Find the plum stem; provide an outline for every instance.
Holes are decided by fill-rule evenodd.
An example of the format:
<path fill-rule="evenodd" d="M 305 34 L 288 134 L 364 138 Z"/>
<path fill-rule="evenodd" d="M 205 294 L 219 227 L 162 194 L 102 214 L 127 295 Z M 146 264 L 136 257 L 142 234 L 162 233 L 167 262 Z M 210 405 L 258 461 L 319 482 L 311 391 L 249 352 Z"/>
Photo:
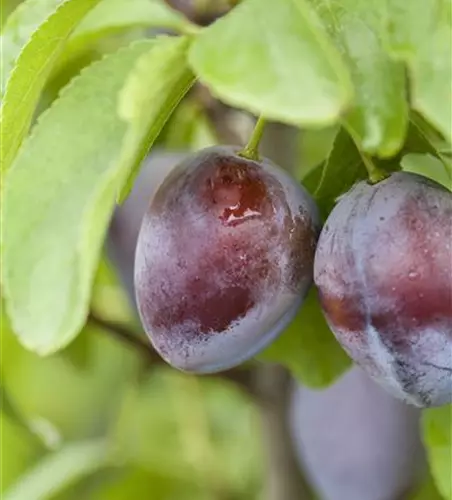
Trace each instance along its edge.
<path fill-rule="evenodd" d="M 369 183 L 373 185 L 387 178 L 390 174 L 384 171 L 375 164 L 369 156 L 362 151 L 360 147 L 359 140 L 356 134 L 342 123 L 343 127 L 347 130 L 351 137 L 368 172 Z"/>
<path fill-rule="evenodd" d="M 263 135 L 264 129 L 266 124 L 266 120 L 261 116 L 260 116 L 257 121 L 254 129 L 248 143 L 242 151 L 238 153 L 238 155 L 247 159 L 254 161 L 258 161 L 259 157 L 258 148 Z"/>
<path fill-rule="evenodd" d="M 378 167 L 374 163 L 369 156 L 360 151 L 360 155 L 367 170 L 370 184 L 376 184 L 381 181 L 387 178 L 389 174 Z"/>

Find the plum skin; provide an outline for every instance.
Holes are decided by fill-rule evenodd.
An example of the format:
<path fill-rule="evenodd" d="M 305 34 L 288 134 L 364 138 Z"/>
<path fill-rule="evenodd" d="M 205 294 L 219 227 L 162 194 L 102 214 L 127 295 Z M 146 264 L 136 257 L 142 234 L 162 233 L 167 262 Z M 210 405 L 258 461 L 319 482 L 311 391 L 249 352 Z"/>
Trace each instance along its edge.
<path fill-rule="evenodd" d="M 439 184 L 416 174 L 397 172 L 375 186 L 362 181 L 342 198 L 331 213 L 320 235 L 315 258 L 314 275 L 324 313 L 333 332 L 348 354 L 377 381 L 394 395 L 416 406 L 425 407 L 442 405 L 452 402 L 452 193 Z"/>
<path fill-rule="evenodd" d="M 239 147 L 224 146 L 208 148 L 189 157 L 172 171 L 156 192 L 144 216 L 136 249 L 134 278 L 137 303 L 142 324 L 154 347 L 167 362 L 180 370 L 201 373 L 210 373 L 228 369 L 252 357 L 277 337 L 293 318 L 312 282 L 314 254 L 320 227 L 316 206 L 309 194 L 284 171 L 265 158 L 258 162 L 238 156 Z"/>
<path fill-rule="evenodd" d="M 135 311 L 136 307 L 134 279 L 134 261 L 137 242 L 142 219 L 150 200 L 157 190 L 159 186 L 175 166 L 186 158 L 188 152 L 177 151 L 179 152 L 155 149 L 146 159 L 143 163 L 132 190 L 122 204 L 116 207 L 110 224 L 106 245 L 108 257 L 112 263 L 127 293 L 127 297 Z"/>

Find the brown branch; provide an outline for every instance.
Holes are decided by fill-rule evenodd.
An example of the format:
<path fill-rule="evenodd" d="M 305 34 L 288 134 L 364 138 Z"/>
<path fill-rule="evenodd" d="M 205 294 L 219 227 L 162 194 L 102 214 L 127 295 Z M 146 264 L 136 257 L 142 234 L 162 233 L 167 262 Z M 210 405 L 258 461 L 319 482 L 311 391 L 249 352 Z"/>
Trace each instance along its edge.
<path fill-rule="evenodd" d="M 151 365 L 160 366 L 164 364 L 164 360 L 160 357 L 149 342 L 128 327 L 119 323 L 106 320 L 91 312 L 89 315 L 88 320 L 91 324 L 96 326 L 115 337 L 120 341 L 131 347 L 142 355 Z M 209 375 L 207 376 L 221 378 L 232 382 L 251 394 L 251 369 L 246 366 L 242 366 L 235 369 L 229 370 L 216 374 Z"/>
<path fill-rule="evenodd" d="M 121 324 L 104 319 L 91 312 L 89 315 L 88 320 L 91 324 L 112 335 L 122 342 L 132 347 L 149 361 L 159 364 L 164 362 L 147 341 L 132 330 Z"/>
<path fill-rule="evenodd" d="M 316 496 L 301 470 L 297 461 L 288 423 L 289 418 L 288 413 L 290 395 L 293 387 L 292 380 L 288 371 L 281 366 L 264 364 L 255 369 L 253 388 L 256 401 L 260 409 L 264 442 L 266 449 L 267 471 L 265 475 L 266 479 L 265 492 L 265 500 L 314 500 Z"/>

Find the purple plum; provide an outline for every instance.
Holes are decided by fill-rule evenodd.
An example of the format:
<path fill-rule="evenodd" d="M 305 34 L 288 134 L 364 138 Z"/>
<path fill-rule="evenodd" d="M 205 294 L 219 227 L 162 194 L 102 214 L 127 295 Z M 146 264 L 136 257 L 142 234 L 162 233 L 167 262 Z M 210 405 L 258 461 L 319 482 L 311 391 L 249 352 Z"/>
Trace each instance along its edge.
<path fill-rule="evenodd" d="M 442 405 L 452 402 L 452 193 L 437 183 L 419 175 L 398 171 L 374 186 L 365 181 L 359 183 L 341 199 L 330 215 L 320 237 L 315 257 L 314 278 L 328 323 L 339 341 L 352 358 L 375 379 L 395 395 L 410 403 L 422 407 Z"/>
<path fill-rule="evenodd" d="M 152 199 L 142 223 L 135 257 L 135 285 L 138 308 L 143 325 L 155 348 L 168 363 L 181 370 L 200 373 L 209 373 L 228 369 L 252 357 L 276 338 L 293 318 L 312 282 L 314 253 L 319 230 L 319 220 L 315 204 L 307 192 L 284 171 L 268 160 L 253 161 L 238 155 L 239 148 L 222 146 L 209 148 L 190 156 L 170 173 Z"/>

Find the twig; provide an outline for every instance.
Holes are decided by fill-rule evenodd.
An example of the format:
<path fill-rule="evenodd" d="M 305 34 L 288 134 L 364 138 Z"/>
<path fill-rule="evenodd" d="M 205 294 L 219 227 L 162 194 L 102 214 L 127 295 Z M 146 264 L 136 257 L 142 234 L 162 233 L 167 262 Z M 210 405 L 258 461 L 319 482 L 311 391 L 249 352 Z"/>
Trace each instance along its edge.
<path fill-rule="evenodd" d="M 107 332 L 126 344 L 133 348 L 148 360 L 151 365 L 160 366 L 164 364 L 163 360 L 153 348 L 151 344 L 132 330 L 124 325 L 106 320 L 91 312 L 87 320 L 92 324 L 98 327 L 105 332 Z M 216 374 L 208 375 L 210 376 L 225 379 L 234 383 L 239 386 L 247 392 L 251 394 L 251 372 L 250 368 L 246 366 L 242 366 L 235 369 L 226 371 Z"/>
<path fill-rule="evenodd" d="M 92 324 L 109 333 L 136 350 L 150 361 L 158 364 L 162 363 L 162 359 L 158 355 L 149 343 L 144 339 L 140 337 L 133 331 L 127 327 L 116 322 L 112 322 L 104 319 L 91 312 L 87 320 Z"/>
<path fill-rule="evenodd" d="M 314 500 L 316 497 L 307 480 L 300 469 L 296 458 L 288 422 L 288 411 L 290 394 L 293 386 L 290 374 L 282 367 L 268 364 L 264 364 L 255 369 L 253 385 L 254 393 L 261 414 L 263 435 L 266 452 L 267 468 L 265 489 L 265 500 Z"/>

